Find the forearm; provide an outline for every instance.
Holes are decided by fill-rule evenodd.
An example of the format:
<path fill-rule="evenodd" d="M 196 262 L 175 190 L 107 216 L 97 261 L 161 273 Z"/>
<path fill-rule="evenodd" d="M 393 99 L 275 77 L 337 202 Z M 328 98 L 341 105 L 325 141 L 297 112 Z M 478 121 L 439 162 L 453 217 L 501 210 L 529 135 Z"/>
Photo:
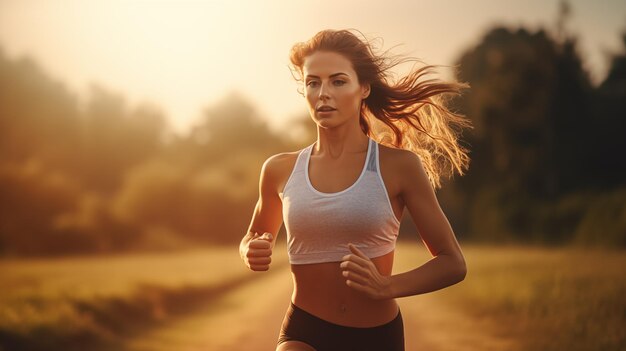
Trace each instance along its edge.
<path fill-rule="evenodd" d="M 389 291 L 390 298 L 396 298 L 415 295 L 422 294 L 438 290 L 455 284 L 463 280 L 466 274 L 466 269 L 464 260 L 455 256 L 445 255 L 438 255 L 416 269 L 395 275 L 391 276 Z"/>

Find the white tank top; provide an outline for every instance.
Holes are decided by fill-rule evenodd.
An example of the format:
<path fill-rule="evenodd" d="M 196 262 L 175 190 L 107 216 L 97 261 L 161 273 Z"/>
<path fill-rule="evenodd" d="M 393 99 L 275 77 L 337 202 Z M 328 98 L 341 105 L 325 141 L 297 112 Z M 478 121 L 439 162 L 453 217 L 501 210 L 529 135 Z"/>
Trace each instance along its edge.
<path fill-rule="evenodd" d="M 308 171 L 311 151 L 315 143 L 301 150 L 291 174 L 280 196 L 282 200 L 283 218 L 287 234 L 289 260 L 291 264 L 305 264 L 341 261 L 344 256 L 351 253 L 348 247 L 348 242 L 353 244 L 371 258 L 381 256 L 392 251 L 395 247 L 400 223 L 394 213 L 380 172 L 378 143 L 368 137 L 368 149 L 365 163 L 356 182 L 344 190 L 333 193 L 326 193 L 316 190 L 311 184 Z"/>

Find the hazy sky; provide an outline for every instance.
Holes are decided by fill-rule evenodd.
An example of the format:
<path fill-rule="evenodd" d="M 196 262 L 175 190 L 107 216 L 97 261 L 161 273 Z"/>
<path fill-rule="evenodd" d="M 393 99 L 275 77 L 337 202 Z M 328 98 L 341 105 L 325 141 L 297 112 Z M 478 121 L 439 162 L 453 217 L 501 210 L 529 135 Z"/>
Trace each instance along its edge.
<path fill-rule="evenodd" d="M 0 0 L 0 47 L 12 58 L 29 54 L 54 78 L 66 83 L 69 89 L 79 94 L 85 94 L 90 83 L 94 82 L 124 95 L 131 106 L 147 100 L 159 105 L 170 119 L 171 127 L 183 133 L 197 121 L 203 109 L 233 90 L 241 91 L 274 127 L 279 127 L 289 118 L 306 113 L 304 99 L 299 95 L 288 67 L 288 52 L 294 43 L 308 39 L 321 29 L 356 28 L 370 37 L 383 37 L 385 49 L 400 44 L 393 52 L 410 54 L 432 64 L 452 65 L 463 50 L 476 44 L 487 30 L 499 23 L 511 27 L 523 26 L 531 30 L 541 27 L 554 28 L 559 0 L 472 0 L 436 1 L 406 0 L 390 1 L 326 0 L 317 1 L 267 0 L 231 1 L 137 0 Z M 609 63 L 605 52 L 621 50 L 620 33 L 626 29 L 626 1 L 608 0 L 570 0 L 573 12 L 567 29 L 578 36 L 584 61 L 596 82 L 604 77 Z"/>

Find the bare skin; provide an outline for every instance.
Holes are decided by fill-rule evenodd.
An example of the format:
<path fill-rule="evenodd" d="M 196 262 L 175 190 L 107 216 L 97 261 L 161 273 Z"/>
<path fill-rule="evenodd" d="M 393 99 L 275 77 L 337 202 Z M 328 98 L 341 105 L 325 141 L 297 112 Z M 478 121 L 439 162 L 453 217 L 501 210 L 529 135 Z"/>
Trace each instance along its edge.
<path fill-rule="evenodd" d="M 330 262 L 317 264 L 292 265 L 291 269 L 295 287 L 292 299 L 296 305 L 305 310 L 315 312 L 318 317 L 337 324 L 358 327 L 371 327 L 383 324 L 392 320 L 398 313 L 397 303 L 392 299 L 374 299 L 346 285 L 346 280 L 339 262 Z M 323 164 L 321 158 L 312 155 L 310 167 L 310 179 L 313 186 L 318 190 L 324 192 L 335 192 L 345 189 L 355 182 L 358 177 L 366 156 L 367 146 L 363 151 L 353 157 L 356 161 L 350 172 L 341 174 L 337 170 L 336 166 L 332 163 Z M 381 275 L 391 276 L 393 264 L 394 251 L 385 255 L 371 259 Z M 396 217 L 401 218 L 403 204 L 397 195 L 397 190 L 391 190 L 389 185 L 386 185 Z M 390 175 L 386 168 L 390 165 L 381 161 L 382 175 L 388 179 Z M 282 189 L 287 178 L 283 175 L 278 186 Z M 288 168 L 291 163 L 296 163 L 292 155 L 286 162 Z M 381 153 L 394 150 L 385 148 L 381 146 Z M 311 171 L 316 168 L 316 172 Z"/>
<path fill-rule="evenodd" d="M 372 327 L 387 323 L 397 315 L 398 307 L 395 298 L 430 292 L 459 282 L 465 275 L 465 262 L 456 238 L 438 203 L 419 158 L 412 152 L 379 145 L 380 171 L 396 218 L 400 219 L 405 208 L 407 208 L 424 242 L 434 258 L 415 270 L 391 276 L 394 252 L 378 257 L 369 258 L 355 248 L 339 262 L 313 264 L 291 265 L 294 287 L 292 302 L 299 307 L 327 321 L 341 325 L 357 327 Z M 368 138 L 360 129 L 358 119 L 360 103 L 370 93 L 369 86 L 360 84 L 350 62 L 341 55 L 329 52 L 317 52 L 306 58 L 304 68 L 306 89 L 305 94 L 312 118 L 318 126 L 318 138 L 312 152 L 308 172 L 312 186 L 320 192 L 337 192 L 347 188 L 356 181 L 365 162 Z M 288 152 L 272 156 L 264 163 L 261 173 L 259 190 L 260 194 L 248 232 L 241 241 L 240 254 L 246 265 L 253 271 L 265 271 L 269 269 L 276 236 L 282 223 L 282 202 L 280 196 L 296 162 L 298 152 Z M 280 344 L 277 350 L 313 350 L 309 345 L 291 341 Z M 316 109 L 323 104 L 334 107 L 334 111 L 323 113 Z"/>

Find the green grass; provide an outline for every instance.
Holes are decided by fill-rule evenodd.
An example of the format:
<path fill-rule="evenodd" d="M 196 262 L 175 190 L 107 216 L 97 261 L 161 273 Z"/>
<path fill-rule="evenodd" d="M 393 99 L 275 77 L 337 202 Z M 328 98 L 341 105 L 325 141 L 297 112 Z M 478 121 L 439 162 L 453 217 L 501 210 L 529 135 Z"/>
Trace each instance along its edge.
<path fill-rule="evenodd" d="M 468 273 L 464 281 L 453 288 L 439 291 L 440 296 L 477 319 L 491 319 L 499 334 L 519 340 L 520 350 L 626 350 L 626 252 L 626 251 L 593 249 L 567 248 L 554 249 L 530 247 L 497 247 L 465 245 L 463 249 L 468 267 Z M 417 257 L 425 260 L 429 258 L 423 247 L 418 245 L 405 248 L 402 254 L 403 260 L 399 266 L 407 269 L 415 265 L 406 262 L 408 257 Z"/>

